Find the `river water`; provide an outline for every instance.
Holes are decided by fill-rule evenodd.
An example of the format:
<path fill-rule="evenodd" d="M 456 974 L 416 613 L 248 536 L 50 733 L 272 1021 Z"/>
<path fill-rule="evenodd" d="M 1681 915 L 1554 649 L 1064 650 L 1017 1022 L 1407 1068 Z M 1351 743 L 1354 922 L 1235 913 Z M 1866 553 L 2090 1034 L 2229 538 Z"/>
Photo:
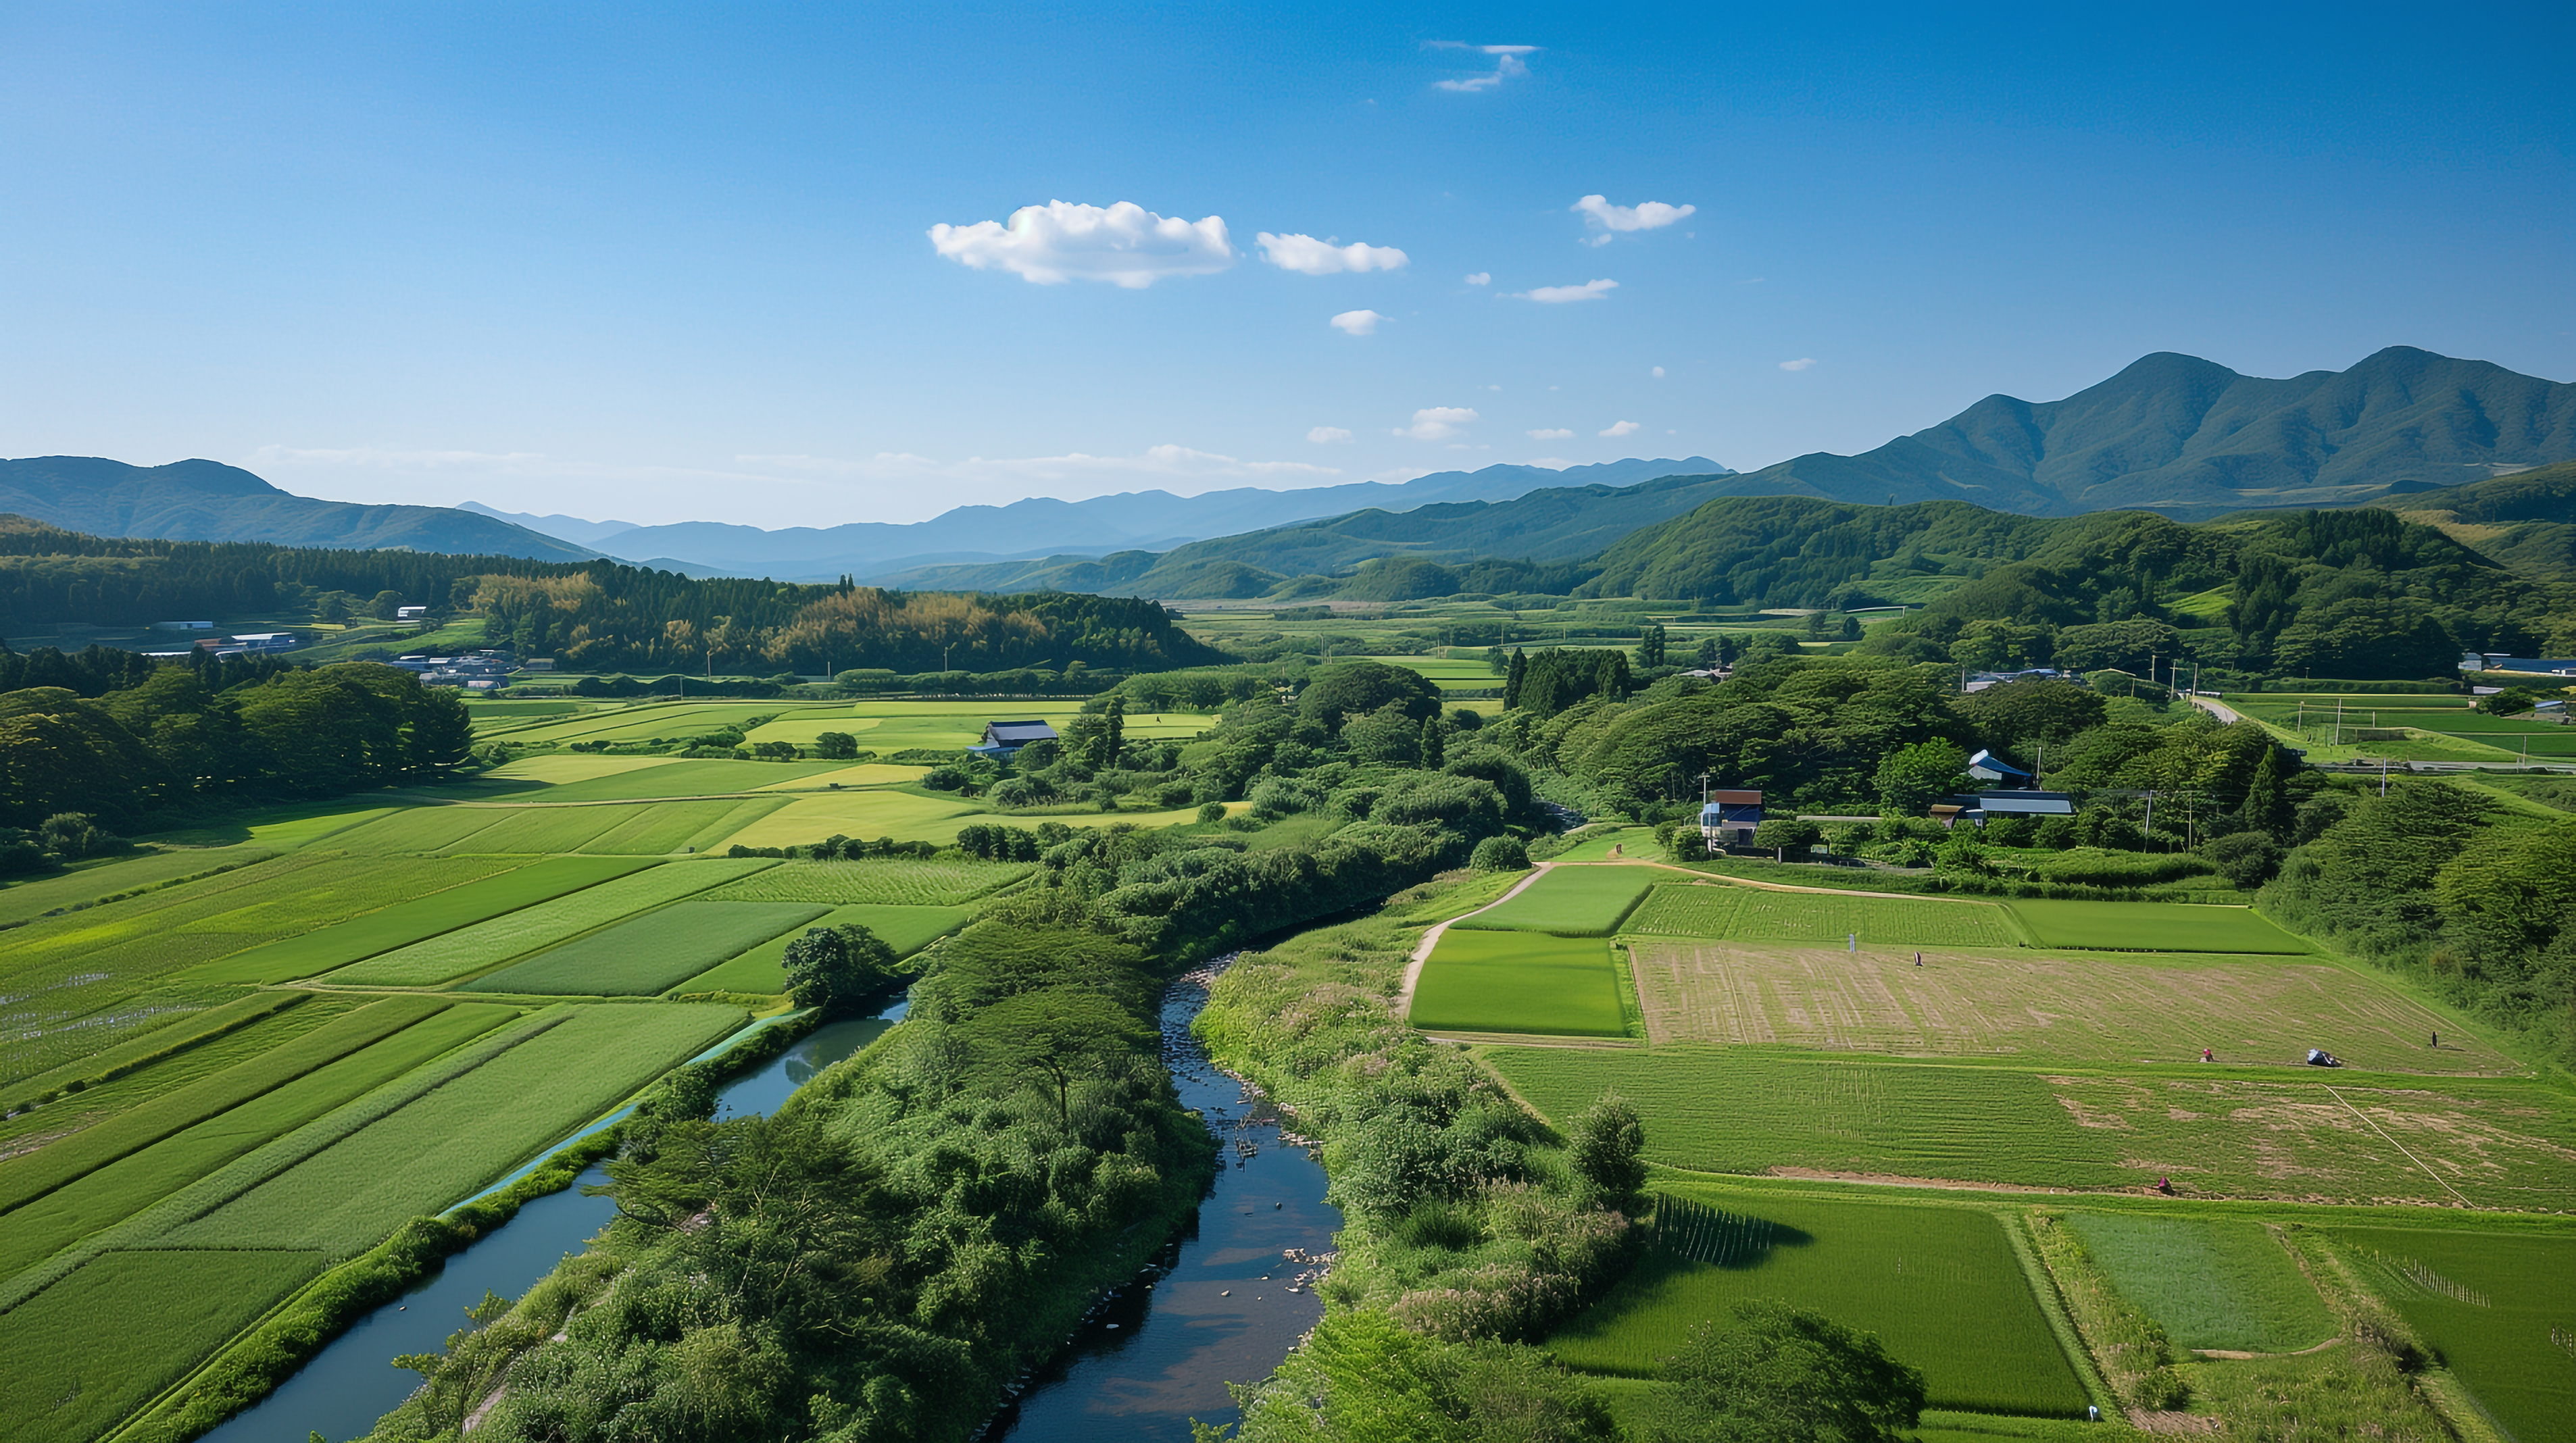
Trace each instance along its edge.
<path fill-rule="evenodd" d="M 1219 1425 L 1239 1418 L 1225 1384 L 1264 1378 L 1322 1315 L 1309 1264 L 1290 1257 L 1328 1248 L 1341 1214 L 1323 1201 L 1326 1176 L 1303 1146 L 1282 1142 L 1280 1122 L 1264 1100 L 1215 1066 L 1189 1030 L 1215 974 L 1207 970 L 1174 981 L 1161 1003 L 1162 1052 L 1183 1105 L 1199 1111 L 1221 1143 L 1220 1169 L 1199 1209 L 1139 1276 L 1098 1303 L 1054 1360 L 1033 1375 L 982 1435 L 982 1443 L 1069 1443 L 1080 1440 L 1188 1443 L 1191 1418 Z M 607 1178 L 594 1166 L 570 1189 L 529 1202 L 506 1224 L 449 1259 L 438 1272 L 353 1325 L 261 1402 L 204 1436 L 207 1443 L 299 1443 L 313 1430 L 334 1441 L 361 1436 L 417 1387 L 419 1375 L 390 1366 L 396 1355 L 440 1350 L 487 1291 L 518 1298 L 609 1222 L 614 1201 L 580 1191 Z M 718 1094 L 717 1116 L 766 1115 L 819 1072 L 863 1047 L 904 1015 L 900 1001 L 878 1017 L 828 1024 Z"/>

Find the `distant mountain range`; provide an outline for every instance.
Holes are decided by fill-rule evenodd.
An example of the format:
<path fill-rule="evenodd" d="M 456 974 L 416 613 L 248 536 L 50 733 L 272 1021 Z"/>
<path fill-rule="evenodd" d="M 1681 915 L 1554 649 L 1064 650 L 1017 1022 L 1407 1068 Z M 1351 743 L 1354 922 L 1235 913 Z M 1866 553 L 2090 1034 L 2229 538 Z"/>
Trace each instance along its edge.
<path fill-rule="evenodd" d="M 294 496 L 245 470 L 200 458 L 146 468 L 92 456 L 0 459 L 0 511 L 27 516 L 64 529 L 99 536 L 208 541 L 259 541 L 290 546 L 336 549 L 399 549 L 467 555 L 498 555 L 560 561 L 589 560 L 601 553 L 491 517 L 443 507 L 345 503 Z"/>
<path fill-rule="evenodd" d="M 471 501 L 458 508 L 651 565 L 672 565 L 671 558 L 718 573 L 796 581 L 829 580 L 844 574 L 875 581 L 927 566 L 1055 557 L 1095 557 L 1118 551 L 1163 551 L 1197 541 L 1366 509 L 1405 512 L 1434 503 L 1507 500 L 1545 486 L 1592 485 L 1615 488 L 1679 473 L 1734 474 L 1705 457 L 1625 460 L 1559 470 L 1523 465 L 1495 465 L 1472 472 L 1441 472 L 1398 483 L 1360 483 L 1286 491 L 1240 488 L 1185 497 L 1159 490 L 1119 494 L 1072 502 L 1040 497 L 997 506 L 961 506 L 918 524 L 855 522 L 828 528 L 797 527 L 772 530 L 712 521 L 650 526 L 505 512 Z"/>

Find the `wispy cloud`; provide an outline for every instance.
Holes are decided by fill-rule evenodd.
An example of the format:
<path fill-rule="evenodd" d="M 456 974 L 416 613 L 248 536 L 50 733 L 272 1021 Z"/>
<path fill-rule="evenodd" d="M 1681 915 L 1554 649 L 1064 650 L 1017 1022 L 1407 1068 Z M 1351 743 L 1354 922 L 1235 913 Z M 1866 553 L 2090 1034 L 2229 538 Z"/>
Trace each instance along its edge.
<path fill-rule="evenodd" d="M 1195 222 L 1160 215 L 1123 200 L 1105 208 L 1059 201 L 1019 208 L 1006 222 L 985 221 L 963 226 L 936 224 L 928 233 L 938 253 L 973 268 L 1008 270 L 1035 284 L 1057 284 L 1074 279 L 1105 281 L 1124 288 L 1141 289 L 1168 276 L 1209 274 L 1229 268 L 1236 259 L 1223 218 L 1211 215 Z"/>
<path fill-rule="evenodd" d="M 1695 205 L 1686 204 L 1678 206 L 1650 200 L 1631 207 L 1611 204 L 1602 194 L 1583 196 L 1569 209 L 1585 216 L 1589 226 L 1604 233 L 1592 239 L 1594 244 L 1606 244 L 1614 233 L 1628 233 L 1663 228 L 1695 213 Z"/>
<path fill-rule="evenodd" d="M 1360 243 L 1342 246 L 1304 234 L 1275 234 L 1263 232 L 1256 236 L 1264 261 L 1281 268 L 1307 275 L 1322 275 L 1397 270 L 1407 265 L 1410 257 L 1400 248 L 1367 245 Z"/>
<path fill-rule="evenodd" d="M 1479 272 L 1466 275 L 1463 279 L 1465 284 L 1472 286 L 1485 286 L 1490 284 L 1492 278 L 1490 272 Z"/>
<path fill-rule="evenodd" d="M 1429 41 L 1430 48 L 1467 50 L 1494 57 L 1496 68 L 1490 72 L 1469 77 L 1446 79 L 1435 82 L 1435 88 L 1457 93 L 1476 93 L 1497 88 L 1509 79 L 1526 76 L 1529 72 L 1523 57 L 1537 52 L 1541 47 L 1529 45 L 1477 45 L 1456 41 Z"/>
<path fill-rule="evenodd" d="M 1335 443 L 1346 443 L 1354 440 L 1354 433 L 1345 428 L 1329 426 L 1315 426 L 1308 431 L 1306 438 L 1310 443 L 1322 444 Z"/>
<path fill-rule="evenodd" d="M 1567 439 L 1576 434 L 1569 428 L 1542 428 L 1529 430 L 1525 433 L 1530 439 L 1543 441 Z"/>
<path fill-rule="evenodd" d="M 1526 292 L 1510 293 L 1508 298 L 1524 299 L 1543 304 L 1559 304 L 1603 299 L 1610 290 L 1617 289 L 1619 282 L 1609 279 L 1595 279 L 1579 285 L 1540 287 Z"/>
<path fill-rule="evenodd" d="M 1813 367 L 1818 364 L 1817 359 L 1810 357 L 1804 357 L 1778 363 L 1780 369 L 1791 372 L 1799 372 Z"/>
<path fill-rule="evenodd" d="M 1599 431 L 1597 435 L 1604 438 L 1621 438 L 1634 433 L 1642 428 L 1640 424 L 1629 420 L 1621 420 Z"/>
<path fill-rule="evenodd" d="M 1461 434 L 1463 426 L 1481 419 L 1478 412 L 1470 408 L 1435 407 L 1420 409 L 1413 413 L 1410 425 L 1394 429 L 1394 435 L 1421 440 L 1446 440 Z"/>
<path fill-rule="evenodd" d="M 1665 378 L 1667 373 L 1665 368 L 1659 365 L 1651 368 L 1650 374 L 1657 379 Z"/>
<path fill-rule="evenodd" d="M 1336 314 L 1327 323 L 1351 336 L 1365 336 L 1374 334 L 1378 326 L 1388 318 L 1370 308 Z"/>

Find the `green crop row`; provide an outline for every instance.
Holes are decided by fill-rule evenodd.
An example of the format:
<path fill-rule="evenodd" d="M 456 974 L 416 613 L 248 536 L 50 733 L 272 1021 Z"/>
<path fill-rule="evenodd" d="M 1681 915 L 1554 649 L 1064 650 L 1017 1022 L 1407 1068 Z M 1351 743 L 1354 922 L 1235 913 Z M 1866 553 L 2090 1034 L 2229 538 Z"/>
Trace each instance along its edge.
<path fill-rule="evenodd" d="M 1453 929 L 1547 932 L 1569 936 L 1610 936 L 1650 888 L 1658 874 L 1645 868 L 1579 865 L 1551 867 L 1518 894 L 1453 924 Z"/>
<path fill-rule="evenodd" d="M 856 861 L 789 862 L 708 893 L 709 900 L 795 901 L 842 905 L 874 904 L 928 906 L 955 906 L 988 894 L 1029 874 L 1027 865 L 944 859 L 932 860 L 888 859 Z"/>
<path fill-rule="evenodd" d="M 1548 1346 L 1573 1368 L 1644 1377 L 1687 1342 L 1693 1328 L 1725 1319 L 1734 1302 L 1757 1297 L 1781 1297 L 1877 1335 L 1894 1356 L 1923 1370 L 1934 1405 L 1979 1411 L 2069 1417 L 2082 1415 L 2089 1398 L 2054 1334 L 1998 1218 L 1982 1210 L 1955 1206 L 1883 1204 L 1736 1194 L 1716 1187 L 1681 1185 L 1687 1248 L 1659 1248 L 1604 1299 L 1548 1338 Z"/>
<path fill-rule="evenodd" d="M 871 905 L 843 906 L 787 931 L 669 989 L 677 995 L 711 994 L 778 995 L 783 991 L 786 947 L 813 927 L 865 926 L 901 956 L 909 956 L 934 940 L 963 926 L 975 913 L 969 908 Z M 710 902 L 684 905 L 716 905 Z"/>
<path fill-rule="evenodd" d="M 2120 1213 L 2073 1212 L 2065 1220 L 2119 1293 L 2154 1318 L 2182 1348 L 2293 1352 L 2335 1335 L 2336 1322 L 2285 1246 L 2262 1224 L 2248 1220 L 2179 1218 Z"/>
<path fill-rule="evenodd" d="M 312 1251 L 170 1251 L 109 1252 L 0 1318 L 0 1356 L 10 1360 L 0 1371 L 0 1434 L 18 1443 L 81 1443 L 101 1436 L 135 1407 L 178 1380 L 191 1366 L 323 1269 L 324 1256 Z"/>
<path fill-rule="evenodd" d="M 280 1085 L 262 1095 L 78 1178 L 9 1213 L 0 1235 L 0 1278 L 32 1266 L 80 1239 L 134 1215 L 264 1145 L 400 1077 L 454 1047 L 509 1020 L 513 1011 L 495 1005 L 453 1008 L 351 1055 Z"/>
<path fill-rule="evenodd" d="M 2010 948 L 2019 943 L 2007 914 L 1995 904 L 1911 898 L 1890 898 L 1686 884 L 1657 886 L 1624 930 L 1643 934 L 1720 937 L 1734 940 L 1840 943 L 1856 935 L 1862 945 L 1878 948 L 1899 947 Z"/>
<path fill-rule="evenodd" d="M 308 977 L 628 875 L 651 864 L 638 858 L 554 857 L 488 877 L 472 885 L 421 895 L 338 925 L 239 953 L 189 973 L 192 981 L 266 985 Z"/>
<path fill-rule="evenodd" d="M 188 1014 L 162 1028 L 25 1081 L 0 1096 L 0 1112 L 15 1113 L 61 1097 L 99 1087 L 263 1021 L 308 999 L 301 993 L 256 993 Z"/>
<path fill-rule="evenodd" d="M 2394 1228 L 2336 1228 L 2330 1234 L 2359 1265 L 2376 1292 L 2391 1303 L 2490 1412 L 2525 1443 L 2576 1438 L 2576 1313 L 2568 1304 L 2576 1271 L 2576 1237 L 2566 1233 L 2510 1235 Z"/>
<path fill-rule="evenodd" d="M 433 986 L 492 967 L 660 905 L 707 890 L 773 865 L 765 859 L 726 860 L 710 859 L 654 867 L 404 947 L 332 972 L 328 979 L 337 985 Z"/>
<path fill-rule="evenodd" d="M 1619 1037 L 1627 1035 L 1628 1027 L 1609 943 L 1538 933 L 1462 931 L 1454 926 L 1445 932 L 1418 979 L 1409 1021 L 1416 1027 L 1445 1030 Z"/>
<path fill-rule="evenodd" d="M 687 900 L 592 933 L 466 984 L 470 990 L 543 995 L 641 995 L 658 993 L 823 915 L 827 909 L 813 904 Z"/>
<path fill-rule="evenodd" d="M 2020 899 L 2010 904 L 2040 946 L 2064 948 L 2272 954 L 2300 954 L 2315 949 L 2246 907 L 2175 904 Z"/>
<path fill-rule="evenodd" d="M 380 1040 L 445 1008 L 444 999 L 394 998 L 360 1008 L 234 1066 L 30 1153 L 0 1162 L 0 1213 L 4 1213 L 72 1180 Z"/>
<path fill-rule="evenodd" d="M 0 890 L 0 928 L 12 927 L 52 912 L 87 908 L 269 859 L 274 852 L 246 849 L 157 851 L 101 865 L 81 868 L 68 874 L 20 881 Z"/>

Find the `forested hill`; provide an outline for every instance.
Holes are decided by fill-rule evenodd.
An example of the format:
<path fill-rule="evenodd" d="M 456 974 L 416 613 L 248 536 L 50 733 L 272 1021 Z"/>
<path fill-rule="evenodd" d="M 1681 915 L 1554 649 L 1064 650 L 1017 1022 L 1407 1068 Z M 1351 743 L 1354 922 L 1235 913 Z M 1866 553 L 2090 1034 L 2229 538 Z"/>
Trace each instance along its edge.
<path fill-rule="evenodd" d="M 782 672 L 814 674 L 851 668 L 990 671 L 1081 662 L 1090 667 L 1148 671 L 1228 660 L 1179 629 L 1163 606 L 1149 601 L 1056 593 L 1003 597 L 898 592 L 847 584 L 787 585 L 740 579 L 702 580 L 600 560 L 574 564 L 504 556 L 321 550 L 252 543 L 207 543 L 87 537 L 16 517 L 0 516 L 0 629 L 67 620 L 130 626 L 168 618 L 252 615 L 304 608 L 321 594 L 482 613 L 494 639 L 575 670 Z"/>
<path fill-rule="evenodd" d="M 2408 520 L 2435 527 L 2456 540 L 2531 579 L 2576 583 L 2576 461 L 2524 471 L 2467 486 L 2411 493 L 2377 502 Z"/>
<path fill-rule="evenodd" d="M 1795 494 L 1869 504 L 1950 498 L 2001 510 L 2060 516 L 2107 509 L 2149 509 L 2184 518 L 2205 518 L 2249 508 L 2357 505 L 2404 483 L 2448 485 L 2485 479 L 2500 468 L 2576 460 L 2576 385 L 2525 376 L 2485 362 L 2448 358 L 2410 347 L 2390 347 L 2341 372 L 2318 371 L 2286 379 L 2251 378 L 2209 361 L 2171 353 L 2150 354 L 2100 384 L 2053 403 L 1991 395 L 1946 422 L 1853 457 L 1817 452 L 1737 477 L 1734 494 Z"/>
<path fill-rule="evenodd" d="M 148 468 L 95 457 L 0 458 L 0 512 L 16 513 L 59 527 L 100 536 L 202 541 L 254 541 L 301 547 L 389 548 L 581 561 L 599 554 L 491 517 L 445 507 L 345 503 L 294 496 L 239 468 L 197 458 Z"/>

